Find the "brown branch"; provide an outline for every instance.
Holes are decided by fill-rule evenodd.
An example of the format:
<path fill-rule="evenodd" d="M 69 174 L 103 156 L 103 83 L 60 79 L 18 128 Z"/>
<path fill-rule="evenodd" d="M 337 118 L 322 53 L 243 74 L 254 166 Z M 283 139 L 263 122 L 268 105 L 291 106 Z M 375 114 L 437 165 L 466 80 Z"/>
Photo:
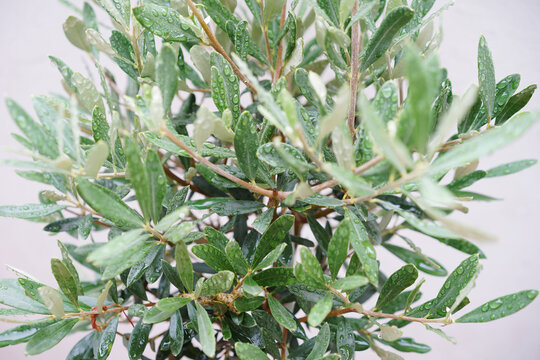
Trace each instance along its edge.
<path fill-rule="evenodd" d="M 357 98 L 358 83 L 360 40 L 360 22 L 357 21 L 351 28 L 351 68 L 350 91 L 350 102 L 347 123 L 352 136 L 354 137 L 355 121 Z M 357 12 L 359 4 L 358 0 L 355 0 L 351 15 L 352 17 Z"/>
<path fill-rule="evenodd" d="M 194 151 L 178 138 L 168 129 L 164 126 L 162 126 L 162 130 L 165 137 L 166 137 L 187 152 L 195 160 L 200 163 L 201 163 L 220 175 L 253 192 L 271 198 L 277 197 L 278 200 L 284 200 L 287 196 L 286 192 L 264 189 L 252 183 L 249 183 L 231 174 L 205 158 Z"/>
<path fill-rule="evenodd" d="M 186 0 L 186 2 L 197 19 L 210 41 L 210 45 L 228 61 L 233 69 L 233 70 L 238 77 L 253 93 L 257 94 L 257 91 L 253 85 L 249 80 L 240 70 L 226 52 L 204 20 L 204 18 L 195 5 L 192 0 Z"/>
<path fill-rule="evenodd" d="M 273 76 L 273 81 L 274 85 L 277 82 L 281 75 L 282 71 L 283 59 L 282 60 L 283 52 L 283 38 L 279 43 L 277 52 L 276 63 Z M 281 11 L 280 26 L 280 30 L 282 29 L 285 21 L 285 17 L 286 13 L 287 3 L 285 2 L 284 6 L 283 6 Z"/>

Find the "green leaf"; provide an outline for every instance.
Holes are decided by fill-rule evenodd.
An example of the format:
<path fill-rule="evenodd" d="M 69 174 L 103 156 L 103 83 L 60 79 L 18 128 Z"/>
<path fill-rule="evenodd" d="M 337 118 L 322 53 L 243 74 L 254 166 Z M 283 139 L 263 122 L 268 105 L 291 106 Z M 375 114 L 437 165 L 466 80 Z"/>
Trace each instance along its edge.
<path fill-rule="evenodd" d="M 526 160 L 522 160 L 504 164 L 488 170 L 486 174 L 487 178 L 493 177 L 504 176 L 516 173 L 528 168 L 536 164 L 538 160 L 532 159 L 528 159 Z"/>
<path fill-rule="evenodd" d="M 301 264 L 297 263 L 295 267 L 295 275 L 301 282 L 305 276 L 309 282 L 306 283 L 309 285 L 313 285 L 318 287 L 325 288 L 326 281 L 322 272 L 321 265 L 313 253 L 307 248 L 302 246 L 300 249 L 300 254 Z"/>
<path fill-rule="evenodd" d="M 390 302 L 404 290 L 415 282 L 418 276 L 418 271 L 414 265 L 409 264 L 402 267 L 392 274 L 387 280 L 380 291 L 380 294 L 376 304 L 376 309 L 379 309 Z"/>
<path fill-rule="evenodd" d="M 172 297 L 170 298 L 165 298 L 158 301 L 157 305 L 156 305 L 158 309 L 164 312 L 168 312 L 175 311 L 183 307 L 189 303 L 192 299 L 188 297 Z"/>
<path fill-rule="evenodd" d="M 161 91 L 163 101 L 163 105 L 165 112 L 169 111 L 173 99 L 178 90 L 178 80 L 179 72 L 177 62 L 177 57 L 174 50 L 171 46 L 165 45 L 162 48 L 157 58 L 156 65 L 156 81 Z"/>
<path fill-rule="evenodd" d="M 54 320 L 50 321 L 37 322 L 32 324 L 26 324 L 20 325 L 10 329 L 4 331 L 0 333 L 0 348 L 7 346 L 21 343 L 28 342 L 35 333 L 41 329 L 52 324 L 58 320 Z"/>
<path fill-rule="evenodd" d="M 265 300 L 263 296 L 257 296 L 259 297 L 254 297 L 250 298 L 246 297 L 237 298 L 234 302 L 234 307 L 235 307 L 237 311 L 242 312 L 252 311 L 259 308 Z"/>
<path fill-rule="evenodd" d="M 100 245 L 97 249 L 95 249 L 88 255 L 87 260 L 98 266 L 105 266 L 116 261 L 116 257 L 126 252 L 136 244 L 149 238 L 149 235 L 145 233 L 141 228 L 123 233 L 120 235 L 115 237 L 108 242 Z"/>
<path fill-rule="evenodd" d="M 247 200 L 228 200 L 230 201 L 218 202 L 212 206 L 212 210 L 217 214 L 223 216 L 233 216 L 252 213 L 257 211 L 265 206 L 264 204 L 259 202 Z"/>
<path fill-rule="evenodd" d="M 370 282 L 366 277 L 358 275 L 350 275 L 344 278 L 338 279 L 332 284 L 333 288 L 342 290 L 347 291 L 353 290 L 362 286 L 366 285 Z"/>
<path fill-rule="evenodd" d="M 196 310 L 196 318 L 197 320 L 199 337 L 203 352 L 209 357 L 213 357 L 215 353 L 216 349 L 216 342 L 214 334 L 214 330 L 210 319 L 206 310 L 197 302 L 195 302 Z"/>
<path fill-rule="evenodd" d="M 139 71 L 136 66 L 136 62 L 134 50 L 131 42 L 121 31 L 113 30 L 111 35 L 109 39 L 111 46 L 114 50 L 119 56 L 117 57 L 113 57 L 113 59 L 124 72 L 131 78 L 136 81 L 138 81 Z"/>
<path fill-rule="evenodd" d="M 267 297 L 268 305 L 270 309 L 272 315 L 277 322 L 292 332 L 296 331 L 297 327 L 294 317 L 283 305 L 270 294 Z"/>
<path fill-rule="evenodd" d="M 145 165 L 143 164 L 137 143 L 132 138 L 128 137 L 125 140 L 125 152 L 128 163 L 129 176 L 132 187 L 134 188 L 136 197 L 145 219 L 148 221 L 151 219 L 152 209 L 149 181 Z"/>
<path fill-rule="evenodd" d="M 330 343 L 331 333 L 329 323 L 325 323 L 321 328 L 316 338 L 313 348 L 305 360 L 316 360 L 321 358 L 325 354 Z"/>
<path fill-rule="evenodd" d="M 289 144 L 280 142 L 276 142 L 274 143 L 267 143 L 260 146 L 257 150 L 257 157 L 265 163 L 277 169 L 273 170 L 275 172 L 283 172 L 286 168 L 291 168 L 300 176 L 307 172 L 311 168 L 301 151 Z"/>
<path fill-rule="evenodd" d="M 516 293 L 503 296 L 490 301 L 457 319 L 456 322 L 461 323 L 472 323 L 492 321 L 512 314 L 522 309 L 534 300 L 538 294 L 538 290 L 525 290 Z"/>
<path fill-rule="evenodd" d="M 11 116 L 16 124 L 40 154 L 50 158 L 54 159 L 59 155 L 56 143 L 52 137 L 37 123 L 31 118 L 21 106 L 11 99 L 6 98 L 6 105 Z"/>
<path fill-rule="evenodd" d="M 252 344 L 240 342 L 235 342 L 235 350 L 238 357 L 242 360 L 267 360 L 269 359 L 265 353 L 258 347 Z"/>
<path fill-rule="evenodd" d="M 147 344 L 150 331 L 152 326 L 147 324 L 144 324 L 142 318 L 135 326 L 132 331 L 129 340 L 127 347 L 128 349 L 128 356 L 130 360 L 135 360 L 140 358 L 145 349 Z"/>
<path fill-rule="evenodd" d="M 169 264 L 165 259 L 161 259 L 162 269 L 165 276 L 169 281 L 172 284 L 178 289 L 182 291 L 184 288 L 181 280 L 179 276 L 178 271 Z"/>
<path fill-rule="evenodd" d="M 110 220 L 120 227 L 135 228 L 144 226 L 144 221 L 138 213 L 125 204 L 117 194 L 110 190 L 100 185 L 96 184 L 84 179 L 78 179 L 77 190 L 79 194 L 90 207 L 109 220 Z"/>
<path fill-rule="evenodd" d="M 130 23 L 131 9 L 130 0 L 98 0 L 99 3 L 114 20 L 125 28 L 129 27 Z"/>
<path fill-rule="evenodd" d="M 28 219 L 44 217 L 48 215 L 53 214 L 67 207 L 68 206 L 55 204 L 31 204 L 18 206 L 8 205 L 0 206 L 0 216 L 17 218 L 24 219 Z"/>
<path fill-rule="evenodd" d="M 481 268 L 479 261 L 479 256 L 475 254 L 464 260 L 448 277 L 438 294 L 433 303 L 429 313 L 441 317 L 445 316 L 448 313 L 452 313 L 473 288 L 477 276 Z"/>
<path fill-rule="evenodd" d="M 211 276 L 205 280 L 201 288 L 200 293 L 201 296 L 212 296 L 221 293 L 225 292 L 230 289 L 233 283 L 235 276 L 233 272 L 225 270 L 227 271 L 219 271 L 218 273 Z"/>
<path fill-rule="evenodd" d="M 189 292 L 193 291 L 193 280 L 194 282 L 193 273 L 193 267 L 186 244 L 182 240 L 176 244 L 175 250 L 175 254 L 176 266 L 178 273 L 183 285 Z"/>
<path fill-rule="evenodd" d="M 470 140 L 468 140 L 439 156 L 432 164 L 429 169 L 429 173 L 434 175 L 444 173 L 453 168 L 457 168 L 475 160 L 482 156 L 489 154 L 505 146 L 518 138 L 526 132 L 536 121 L 538 117 L 538 113 L 523 112 L 515 116 L 503 125 L 492 129 Z"/>
<path fill-rule="evenodd" d="M 378 286 L 378 263 L 376 259 L 376 254 L 372 244 L 371 244 L 367 230 L 361 220 L 350 210 L 346 210 L 346 214 L 350 220 L 351 228 L 351 234 L 350 241 L 352 246 L 362 265 L 363 272 L 369 280 L 374 286 Z"/>
<path fill-rule="evenodd" d="M 264 257 L 261 261 L 252 271 L 256 271 L 267 267 L 270 266 L 277 261 L 283 252 L 287 245 L 286 243 L 283 243 L 279 245 Z"/>
<path fill-rule="evenodd" d="M 63 29 L 66 36 L 69 41 L 75 46 L 80 49 L 85 51 L 90 52 L 90 45 L 88 41 L 86 34 L 86 24 L 81 20 L 73 16 L 69 16 L 63 24 Z"/>
<path fill-rule="evenodd" d="M 237 121 L 240 116 L 240 101 L 239 82 L 238 78 L 234 73 L 230 64 L 226 61 L 224 57 L 216 52 L 212 52 L 210 55 L 211 71 L 211 79 L 212 98 L 217 108 L 222 114 L 227 109 L 231 110 L 233 117 L 233 122 L 231 127 L 235 130 Z"/>
<path fill-rule="evenodd" d="M 456 249 L 469 255 L 478 254 L 481 259 L 487 258 L 483 252 L 479 247 L 465 239 L 453 239 L 439 238 L 435 237 L 438 241 Z"/>
<path fill-rule="evenodd" d="M 366 96 L 360 95 L 360 104 L 362 123 L 367 129 L 373 140 L 373 144 L 377 144 L 376 150 L 386 157 L 400 172 L 404 173 L 408 167 L 412 166 L 412 161 L 406 147 L 398 139 L 392 138 L 386 129 L 386 127 L 383 121 L 365 97 Z"/>
<path fill-rule="evenodd" d="M 100 94 L 95 86 L 92 81 L 77 72 L 74 72 L 72 78 L 72 83 L 75 88 L 75 91 L 81 103 L 88 112 L 92 112 L 95 107 L 99 107 L 102 111 L 106 111 Z"/>
<path fill-rule="evenodd" d="M 25 349 L 25 353 L 29 355 L 36 355 L 48 350 L 58 344 L 63 338 L 69 334 L 71 330 L 78 321 L 78 319 L 65 319 L 54 323 L 39 330 L 32 336 Z"/>
<path fill-rule="evenodd" d="M 355 351 L 354 340 L 354 334 L 350 324 L 349 323 L 347 318 L 343 317 L 338 317 L 339 320 L 337 324 L 336 337 L 336 347 L 339 354 L 342 360 L 353 360 Z"/>
<path fill-rule="evenodd" d="M 398 90 L 393 80 L 387 81 L 381 86 L 373 100 L 373 106 L 379 115 L 382 120 L 386 123 L 391 120 L 395 118 L 398 110 Z"/>
<path fill-rule="evenodd" d="M 51 266 L 52 272 L 61 290 L 66 296 L 75 306 L 79 307 L 78 298 L 78 293 L 77 282 L 72 274 L 61 260 L 52 258 L 51 261 Z"/>
<path fill-rule="evenodd" d="M 149 324 L 160 323 L 168 319 L 174 314 L 175 310 L 169 311 L 163 311 L 161 310 L 156 306 L 153 307 L 144 313 L 143 322 L 145 324 Z"/>
<path fill-rule="evenodd" d="M 107 266 L 102 274 L 102 279 L 105 280 L 111 279 L 116 276 L 120 274 L 125 270 L 133 266 L 145 258 L 153 247 L 157 245 L 157 242 L 153 241 L 139 240 L 123 253 L 118 254 L 115 258 L 108 262 Z"/>
<path fill-rule="evenodd" d="M 335 232 L 329 243 L 328 247 L 327 256 L 329 268 L 332 276 L 332 282 L 336 279 L 340 269 L 346 259 L 349 246 L 349 241 L 351 229 L 350 219 L 345 219 L 340 223 Z"/>
<path fill-rule="evenodd" d="M 445 268 L 432 258 L 426 257 L 421 256 L 413 251 L 397 246 L 389 244 L 382 244 L 386 249 L 402 260 L 407 263 L 412 264 L 419 270 L 428 274 L 436 276 L 446 276 L 447 272 Z"/>
<path fill-rule="evenodd" d="M 260 239 L 254 254 L 253 259 L 251 266 L 254 268 L 260 263 L 267 254 L 279 245 L 279 244 L 284 238 L 294 224 L 294 215 L 283 215 L 276 219 L 268 228 L 264 233 Z"/>
<path fill-rule="evenodd" d="M 38 314 L 50 314 L 50 311 L 42 304 L 34 300 L 30 297 L 26 296 L 25 290 L 16 279 L 0 279 L 0 304 Z"/>
<path fill-rule="evenodd" d="M 294 284 L 296 281 L 292 268 L 284 267 L 277 267 L 273 268 L 269 268 L 257 273 L 251 277 L 261 286 L 266 286 L 264 287 L 273 286 L 285 286 Z"/>
<path fill-rule="evenodd" d="M 149 132 L 145 134 L 145 138 L 153 144 L 160 148 L 183 157 L 191 157 L 188 153 L 170 140 L 166 138 L 159 138 L 154 134 Z M 222 159 L 227 158 L 235 157 L 234 151 L 205 142 L 201 150 L 201 156 L 209 156 Z M 193 150 L 196 151 L 195 143 L 192 139 L 186 136 L 180 135 L 175 135 Z"/>
<path fill-rule="evenodd" d="M 487 109 L 488 119 L 491 119 L 494 111 L 496 91 L 496 86 L 495 73 L 493 63 L 492 56 L 484 36 L 481 36 L 478 46 L 478 77 L 480 89 L 479 90 L 482 102 Z"/>
<path fill-rule="evenodd" d="M 257 136 L 257 128 L 250 113 L 248 112 L 243 112 L 237 122 L 235 130 L 234 145 L 239 167 L 250 180 L 254 181 L 257 175 L 257 171 L 259 167 L 259 160 L 257 157 L 257 149 L 259 144 Z"/>
<path fill-rule="evenodd" d="M 84 169 L 84 173 L 89 177 L 96 178 L 98 173 L 100 169 L 107 159 L 109 155 L 109 147 L 105 141 L 99 140 L 90 150 L 88 153 Z"/>
<path fill-rule="evenodd" d="M 198 38 L 180 16 L 178 12 L 172 8 L 160 6 L 156 4 L 146 3 L 144 5 L 133 8 L 133 14 L 143 27 L 151 32 L 167 41 L 176 42 L 180 42 L 193 45 L 200 42 Z"/>
<path fill-rule="evenodd" d="M 236 272 L 243 276 L 247 274 L 249 267 L 249 265 L 245 257 L 239 244 L 234 240 L 230 240 L 225 247 L 225 251 L 228 259 L 230 263 L 233 267 Z"/>
<path fill-rule="evenodd" d="M 476 171 L 453 180 L 450 184 L 446 186 L 451 190 L 459 190 L 470 186 L 479 180 L 480 180 L 486 176 L 488 174 L 484 171 L 480 170 L 476 170 Z"/>
<path fill-rule="evenodd" d="M 170 320 L 169 331 L 169 335 L 171 339 L 171 344 L 170 346 L 172 354 L 175 356 L 179 355 L 182 349 L 184 342 L 184 328 L 183 323 L 182 316 L 180 311 L 176 311 L 171 317 Z"/>
<path fill-rule="evenodd" d="M 496 125 L 502 125 L 515 114 L 519 111 L 528 103 L 535 91 L 538 85 L 531 85 L 511 97 L 497 115 L 496 121 Z"/>
<path fill-rule="evenodd" d="M 99 338 L 98 343 L 96 348 L 96 352 L 94 356 L 96 356 L 97 360 L 103 360 L 107 359 L 110 354 L 113 345 L 116 337 L 116 333 L 118 325 L 119 317 L 115 316 L 107 323 L 107 327 L 103 331 L 98 334 Z"/>
<path fill-rule="evenodd" d="M 367 45 L 361 65 L 360 70 L 364 71 L 386 52 L 390 46 L 394 38 L 405 25 L 412 19 L 414 12 L 412 9 L 406 6 L 401 6 L 394 9 L 388 14 L 386 16 L 381 24 Z"/>
<path fill-rule="evenodd" d="M 232 266 L 227 259 L 225 254 L 221 250 L 214 246 L 209 244 L 198 244 L 191 248 L 192 253 L 203 260 L 207 265 L 213 268 L 218 271 L 224 270 L 228 270 L 233 271 Z"/>
<path fill-rule="evenodd" d="M 167 190 L 167 178 L 162 165 L 161 160 L 158 154 L 155 150 L 149 150 L 146 158 L 145 165 L 148 178 L 149 190 L 150 208 L 154 224 L 156 224 L 161 218 L 163 200 L 164 200 Z"/>
<path fill-rule="evenodd" d="M 426 353 L 431 351 L 431 347 L 424 344 L 416 343 L 412 338 L 402 337 L 396 341 L 390 342 L 379 339 L 378 340 L 387 345 L 399 351 L 404 352 Z"/>
<path fill-rule="evenodd" d="M 308 322 L 310 326 L 315 327 L 319 326 L 325 319 L 329 312 L 331 311 L 333 303 L 333 296 L 329 291 L 325 296 L 316 303 L 311 309 L 308 316 Z"/>

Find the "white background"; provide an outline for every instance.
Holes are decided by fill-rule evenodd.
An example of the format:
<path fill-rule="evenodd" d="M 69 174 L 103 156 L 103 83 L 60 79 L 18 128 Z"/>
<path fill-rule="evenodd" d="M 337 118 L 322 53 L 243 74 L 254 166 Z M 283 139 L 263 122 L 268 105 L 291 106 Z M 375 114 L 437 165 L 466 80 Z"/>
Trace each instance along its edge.
<path fill-rule="evenodd" d="M 488 258 L 475 288 L 470 296 L 472 308 L 492 298 L 527 288 L 540 289 L 539 271 L 540 238 L 538 228 L 540 222 L 538 209 L 539 195 L 540 166 L 509 177 L 484 180 L 472 189 L 506 200 L 501 202 L 471 204 L 469 214 L 460 218 L 470 224 L 475 224 L 499 237 L 498 243 L 480 244 Z M 441 62 L 447 67 L 456 93 L 460 94 L 472 83 L 477 82 L 476 54 L 479 35 L 484 34 L 492 51 L 498 80 L 511 73 L 518 72 L 522 75 L 522 87 L 540 81 L 538 21 L 540 2 L 536 0 L 503 1 L 499 0 L 459 1 L 444 14 L 444 41 L 440 52 Z M 24 0 L 14 1 L 0 0 L 0 83 L 2 95 L 12 97 L 31 112 L 31 95 L 62 92 L 59 74 L 46 57 L 50 54 L 65 60 L 74 70 L 84 73 L 87 62 L 82 52 L 72 47 L 64 37 L 61 24 L 73 12 L 54 0 Z M 433 346 L 433 351 L 425 355 L 405 354 L 405 359 L 540 359 L 540 301 L 537 300 L 525 310 L 511 317 L 487 324 L 454 325 L 446 328 L 446 332 L 457 339 L 459 345 L 453 345 L 415 324 L 405 328 L 405 335 Z M 0 265 L 0 277 L 14 277 L 2 264 L 9 264 L 24 270 L 50 285 L 55 285 L 49 266 L 50 258 L 59 256 L 54 238 L 41 231 L 43 225 L 15 219 L 0 218 Z M 540 157 L 540 126 L 536 125 L 524 138 L 487 158 L 479 164 L 481 169 L 488 169 L 499 164 L 520 159 Z M 37 202 L 37 192 L 42 188 L 37 184 L 21 179 L 9 168 L 2 166 L 1 171 L 0 204 L 21 204 Z M 0 156 L 7 159 L 13 155 L 5 149 L 19 147 L 9 134 L 18 131 L 10 118 L 3 101 L 0 106 Z M 424 252 L 443 261 L 446 267 L 451 270 L 464 258 L 462 254 L 423 238 L 419 243 Z M 63 359 L 71 347 L 82 335 L 75 335 L 67 338 L 58 346 L 34 359 Z M 23 359 L 24 346 L 0 348 L 0 359 Z M 439 278 L 430 278 L 423 291 L 426 297 L 435 295 L 443 280 Z M 380 249 L 380 254 L 387 274 L 396 269 L 400 264 Z M 118 339 L 111 358 L 119 359 L 127 358 Z M 534 95 L 528 109 L 540 109 L 539 95 Z M 371 351 L 359 353 L 357 359 L 376 359 Z M 11 325 L 0 323 L 0 330 Z"/>

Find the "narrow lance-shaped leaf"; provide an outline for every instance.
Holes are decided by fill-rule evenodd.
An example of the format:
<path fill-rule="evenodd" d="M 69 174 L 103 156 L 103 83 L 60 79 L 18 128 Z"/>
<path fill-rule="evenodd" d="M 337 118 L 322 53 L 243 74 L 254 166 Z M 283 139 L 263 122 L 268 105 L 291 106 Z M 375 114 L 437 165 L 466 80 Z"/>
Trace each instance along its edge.
<path fill-rule="evenodd" d="M 258 243 L 253 259 L 252 263 L 252 267 L 254 267 L 260 263 L 264 257 L 280 243 L 291 228 L 294 222 L 294 215 L 282 215 L 272 223 L 264 233 Z"/>
<path fill-rule="evenodd" d="M 242 275 L 248 274 L 249 265 L 245 257 L 239 244 L 234 240 L 230 240 L 227 244 L 225 250 L 228 259 L 231 264 L 234 268 L 236 272 Z"/>
<path fill-rule="evenodd" d="M 78 193 L 92 209 L 96 210 L 102 216 L 113 222 L 120 227 L 138 228 L 144 226 L 144 222 L 139 214 L 124 203 L 117 194 L 106 188 L 100 185 L 96 184 L 84 179 L 80 179 L 77 186 Z"/>
<path fill-rule="evenodd" d="M 156 224 L 161 219 L 162 205 L 164 199 L 167 191 L 167 179 L 158 153 L 154 150 L 149 150 L 146 158 L 145 165 L 148 178 L 150 206 L 151 214 L 154 224 Z"/>
<path fill-rule="evenodd" d="M 250 180 L 255 181 L 255 180 L 259 166 L 259 160 L 257 156 L 257 149 L 259 144 L 257 136 L 257 129 L 253 118 L 249 112 L 244 112 L 239 118 L 235 130 L 234 144 L 237 160 L 238 158 L 238 164 L 243 172 Z"/>
<path fill-rule="evenodd" d="M 127 348 L 128 348 L 128 356 L 130 360 L 134 360 L 139 359 L 142 354 L 147 346 L 149 334 L 152 326 L 144 323 L 142 318 L 135 326 L 132 331 L 129 340 Z"/>
<path fill-rule="evenodd" d="M 170 320 L 169 331 L 169 335 L 171 339 L 171 346 L 170 344 L 172 355 L 176 356 L 181 353 L 184 342 L 184 329 L 182 316 L 180 311 L 176 311 L 174 315 L 171 316 Z"/>
<path fill-rule="evenodd" d="M 378 286 L 378 264 L 376 258 L 376 254 L 372 244 L 371 244 L 367 230 L 359 218 L 351 211 L 347 210 L 346 212 L 351 224 L 351 235 L 350 242 L 362 265 L 362 268 L 366 276 L 374 286 Z"/>
<path fill-rule="evenodd" d="M 377 299 L 376 308 L 379 309 L 391 301 L 404 290 L 415 282 L 418 276 L 418 271 L 414 265 L 408 264 L 399 269 L 390 276 L 384 284 L 380 292 L 379 298 Z"/>
<path fill-rule="evenodd" d="M 512 314 L 522 309 L 534 300 L 538 294 L 538 290 L 526 290 L 503 296 L 490 301 L 457 319 L 456 322 L 461 323 L 465 323 L 486 322 L 495 320 Z"/>
<path fill-rule="evenodd" d="M 369 42 L 366 49 L 364 57 L 361 64 L 361 71 L 364 71 L 380 57 L 381 57 L 390 46 L 394 38 L 405 25 L 412 19 L 414 12 L 412 9 L 406 6 L 401 6 L 392 10 L 385 18 Z"/>
<path fill-rule="evenodd" d="M 240 342 L 235 343 L 235 349 L 236 353 L 241 360 L 267 360 L 269 359 L 265 353 L 258 347 L 252 344 Z"/>
<path fill-rule="evenodd" d="M 328 263 L 332 277 L 332 280 L 335 280 L 341 267 L 346 259 L 349 246 L 349 241 L 351 229 L 350 219 L 345 219 L 340 223 L 335 232 L 329 243 L 328 248 L 327 255 Z"/>
<path fill-rule="evenodd" d="M 172 47 L 165 45 L 162 48 L 157 58 L 156 65 L 156 81 L 162 93 L 163 105 L 165 112 L 169 111 L 173 99 L 178 89 L 178 72 L 177 57 Z"/>
<path fill-rule="evenodd" d="M 270 310 L 275 320 L 283 326 L 289 330 L 294 332 L 297 328 L 297 325 L 292 314 L 277 300 L 271 295 L 268 295 L 267 299 Z"/>
<path fill-rule="evenodd" d="M 212 89 L 212 98 L 218 110 L 222 113 L 227 109 L 231 110 L 233 117 L 232 129 L 236 128 L 236 122 L 240 115 L 240 101 L 239 82 L 238 78 L 234 73 L 229 63 L 220 54 L 213 52 L 210 56 L 211 65 Z"/>
<path fill-rule="evenodd" d="M 43 217 L 57 212 L 67 207 L 68 206 L 63 205 L 53 204 L 30 204 L 26 205 L 16 206 L 8 205 L 0 206 L 0 216 L 18 218 L 23 219 L 27 219 Z"/>
<path fill-rule="evenodd" d="M 74 277 L 62 261 L 58 259 L 51 259 L 51 266 L 52 272 L 61 290 L 66 296 L 75 306 L 79 307 L 78 300 L 78 292 L 77 285 L 76 281 Z"/>
<path fill-rule="evenodd" d="M 536 84 L 529 86 L 511 97 L 497 115 L 496 121 L 496 125 L 502 125 L 516 113 L 522 109 L 529 101 L 537 88 Z"/>
<path fill-rule="evenodd" d="M 493 177 L 504 176 L 516 173 L 528 168 L 536 164 L 538 160 L 532 159 L 526 160 L 521 160 L 501 165 L 488 170 L 485 177 Z"/>
<path fill-rule="evenodd" d="M 313 348 L 305 360 L 315 360 L 321 358 L 325 354 L 329 344 L 330 344 L 331 333 L 329 324 L 325 323 L 321 328 L 316 338 L 315 344 L 314 344 Z"/>
<path fill-rule="evenodd" d="M 38 292 L 41 299 L 45 305 L 49 310 L 54 317 L 61 318 L 65 314 L 63 301 L 61 296 L 58 291 L 50 287 L 46 286 L 38 287 Z"/>
<path fill-rule="evenodd" d="M 218 271 L 224 270 L 228 270 L 232 271 L 234 270 L 232 266 L 227 259 L 226 255 L 223 251 L 216 247 L 212 245 L 208 244 L 198 244 L 190 248 L 193 254 L 202 259 L 209 266 L 213 268 Z"/>
<path fill-rule="evenodd" d="M 128 162 L 128 168 L 130 180 L 132 185 L 135 190 L 135 194 L 144 216 L 147 221 L 151 220 L 152 209 L 150 195 L 150 188 L 146 169 L 141 159 L 137 143 L 128 136 L 125 141 L 126 155 Z"/>
<path fill-rule="evenodd" d="M 433 259 L 410 250 L 397 246 L 385 243 L 383 246 L 392 253 L 403 261 L 411 264 L 415 265 L 417 269 L 428 274 L 436 276 L 447 276 L 447 271 L 443 266 Z"/>
<path fill-rule="evenodd" d="M 186 244 L 182 240 L 176 244 L 175 251 L 175 257 L 177 270 L 180 278 L 185 288 L 189 291 L 193 291 L 193 267 Z"/>
<path fill-rule="evenodd" d="M 214 334 L 214 330 L 209 316 L 206 310 L 197 302 L 195 302 L 196 310 L 196 314 L 198 329 L 199 337 L 203 352 L 209 357 L 213 357 L 215 353 L 216 349 L 216 342 Z"/>
<path fill-rule="evenodd" d="M 47 321 L 39 322 L 31 324 L 25 324 L 14 327 L 6 330 L 0 333 L 0 348 L 11 345 L 22 343 L 29 341 L 34 334 L 39 330 L 47 326 L 58 320 L 53 320 L 51 321 Z"/>
<path fill-rule="evenodd" d="M 97 360 L 103 360 L 107 359 L 110 354 L 113 345 L 117 334 L 116 333 L 118 325 L 119 317 L 115 316 L 107 323 L 107 327 L 103 331 L 99 333 L 99 341 L 97 345 L 96 352 L 93 356 L 96 356 Z"/>
<path fill-rule="evenodd" d="M 452 313 L 473 288 L 475 280 L 481 268 L 479 261 L 479 256 L 475 254 L 464 260 L 449 276 L 440 290 L 432 305 L 429 313 L 436 316 L 443 317 L 448 313 Z"/>
<path fill-rule="evenodd" d="M 496 83 L 493 62 L 491 54 L 484 36 L 482 36 L 479 41 L 478 50 L 478 76 L 480 88 L 479 90 L 482 101 L 486 108 L 488 113 L 488 119 L 491 119 L 494 111 L 496 90 Z"/>
<path fill-rule="evenodd" d="M 78 321 L 78 319 L 64 319 L 39 330 L 37 333 L 32 336 L 25 349 L 26 354 L 31 355 L 36 355 L 48 350 L 58 344 L 64 337 L 68 335 L 73 327 Z"/>

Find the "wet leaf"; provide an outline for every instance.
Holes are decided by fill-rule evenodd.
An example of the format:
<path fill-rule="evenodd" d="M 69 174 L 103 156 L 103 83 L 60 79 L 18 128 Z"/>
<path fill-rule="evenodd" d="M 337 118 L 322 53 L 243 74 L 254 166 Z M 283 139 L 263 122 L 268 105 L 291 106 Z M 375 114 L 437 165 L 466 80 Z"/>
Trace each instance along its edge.
<path fill-rule="evenodd" d="M 64 319 L 54 323 L 38 330 L 32 337 L 26 346 L 25 351 L 27 355 L 36 355 L 48 350 L 58 344 L 62 339 L 68 335 L 71 330 L 78 321 L 78 319 Z"/>
<path fill-rule="evenodd" d="M 478 77 L 480 88 L 480 95 L 483 103 L 486 107 L 489 119 L 491 119 L 494 111 L 496 91 L 496 83 L 493 62 L 491 54 L 484 36 L 481 36 L 478 47 Z"/>
<path fill-rule="evenodd" d="M 271 295 L 268 295 L 267 299 L 270 310 L 274 318 L 278 323 L 286 328 L 291 331 L 296 331 L 297 325 L 292 314 L 277 300 Z"/>
<path fill-rule="evenodd" d="M 203 351 L 207 356 L 213 357 L 215 353 L 216 349 L 216 342 L 214 334 L 214 330 L 210 319 L 206 310 L 197 302 L 195 303 L 196 309 L 196 314 L 198 327 L 198 331 Z"/>
<path fill-rule="evenodd" d="M 418 276 L 418 272 L 414 265 L 409 264 L 402 267 L 392 274 L 383 285 L 382 289 L 381 287 L 379 298 L 377 299 L 376 308 L 379 309 L 390 302 L 404 290 L 413 284 L 416 280 Z"/>

